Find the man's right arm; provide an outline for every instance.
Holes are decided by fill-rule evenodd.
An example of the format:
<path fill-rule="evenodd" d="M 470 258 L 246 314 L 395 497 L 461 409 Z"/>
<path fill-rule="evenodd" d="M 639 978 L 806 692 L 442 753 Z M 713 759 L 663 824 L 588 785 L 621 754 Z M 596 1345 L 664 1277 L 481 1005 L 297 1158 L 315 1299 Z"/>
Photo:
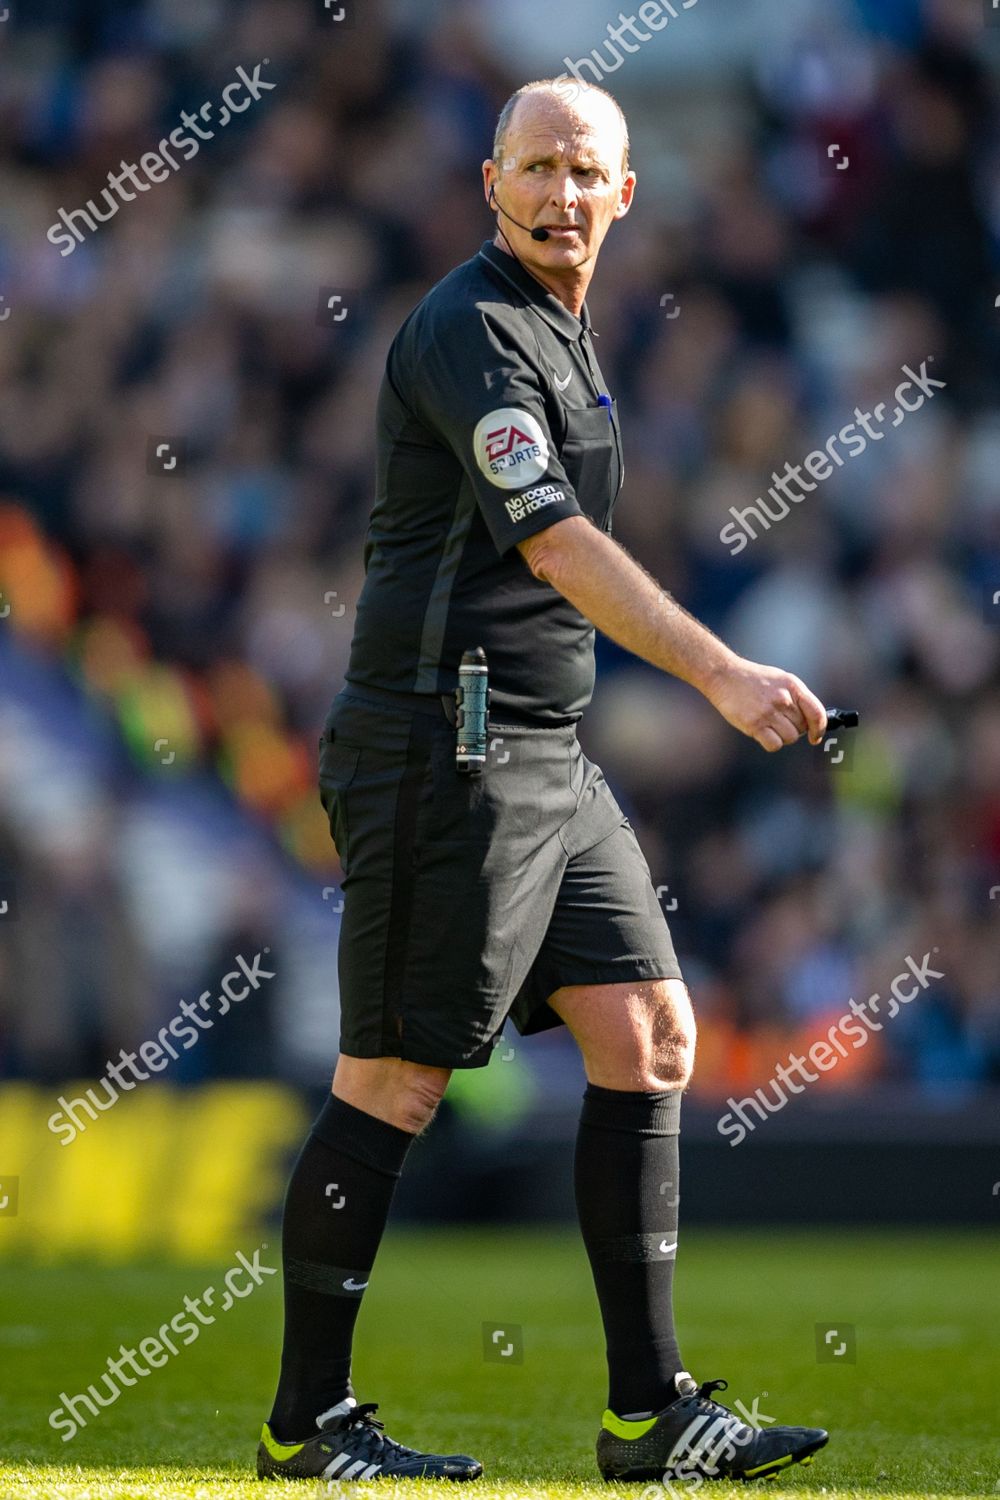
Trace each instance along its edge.
<path fill-rule="evenodd" d="M 533 574 L 556 589 L 603 633 L 647 662 L 695 686 L 728 722 L 771 752 L 807 733 L 813 745 L 821 743 L 827 718 L 822 704 L 794 674 L 743 659 L 678 604 L 618 543 L 583 516 L 569 516 L 515 544 Z"/>

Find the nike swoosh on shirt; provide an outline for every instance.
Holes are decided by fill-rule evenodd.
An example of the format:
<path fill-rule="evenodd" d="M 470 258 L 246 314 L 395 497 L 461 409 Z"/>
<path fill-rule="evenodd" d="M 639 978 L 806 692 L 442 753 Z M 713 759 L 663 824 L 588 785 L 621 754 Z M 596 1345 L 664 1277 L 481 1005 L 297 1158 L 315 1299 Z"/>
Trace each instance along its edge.
<path fill-rule="evenodd" d="M 562 379 L 557 376 L 554 377 L 554 382 L 557 388 L 560 392 L 564 391 L 567 387 L 572 377 L 572 370 Z"/>
<path fill-rule="evenodd" d="M 666 1244 L 665 1240 L 661 1240 L 659 1247 L 660 1253 L 668 1253 L 677 1249 L 678 1242 L 676 1241 L 670 1244 Z"/>
<path fill-rule="evenodd" d="M 349 1278 L 343 1282 L 344 1288 L 351 1291 L 364 1289 L 368 1284 L 368 1282 L 362 1283 L 357 1283 L 353 1281 L 353 1278 Z"/>

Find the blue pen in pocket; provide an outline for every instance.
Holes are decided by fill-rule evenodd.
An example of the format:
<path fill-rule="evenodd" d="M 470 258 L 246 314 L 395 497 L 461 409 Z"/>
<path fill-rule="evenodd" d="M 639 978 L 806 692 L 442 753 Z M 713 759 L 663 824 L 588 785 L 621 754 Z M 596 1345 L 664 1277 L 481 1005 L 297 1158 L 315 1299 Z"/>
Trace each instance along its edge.
<path fill-rule="evenodd" d="M 602 394 L 598 396 L 598 404 L 606 407 L 608 415 L 609 422 L 613 422 L 612 403 L 612 398 L 607 394 Z"/>

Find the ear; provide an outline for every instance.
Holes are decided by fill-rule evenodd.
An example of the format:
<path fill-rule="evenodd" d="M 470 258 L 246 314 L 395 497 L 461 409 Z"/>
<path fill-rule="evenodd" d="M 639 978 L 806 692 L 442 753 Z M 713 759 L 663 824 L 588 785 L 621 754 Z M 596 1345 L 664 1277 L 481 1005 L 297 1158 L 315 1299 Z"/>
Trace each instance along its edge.
<path fill-rule="evenodd" d="M 491 180 L 494 173 L 495 164 L 491 158 L 487 158 L 482 164 L 484 191 L 488 204 L 493 196 L 493 184 Z"/>
<path fill-rule="evenodd" d="M 635 172 L 630 170 L 623 181 L 620 200 L 616 208 L 613 218 L 617 220 L 622 218 L 627 214 L 632 203 L 637 179 Z"/>

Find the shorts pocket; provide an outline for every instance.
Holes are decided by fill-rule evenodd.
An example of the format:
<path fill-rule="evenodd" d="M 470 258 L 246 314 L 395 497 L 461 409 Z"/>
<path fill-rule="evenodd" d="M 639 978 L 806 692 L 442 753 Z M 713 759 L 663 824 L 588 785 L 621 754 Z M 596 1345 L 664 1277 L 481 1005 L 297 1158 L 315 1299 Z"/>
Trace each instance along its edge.
<path fill-rule="evenodd" d="M 349 828 L 346 793 L 356 773 L 361 747 L 335 739 L 321 741 L 319 764 L 319 784 L 321 801 L 330 823 L 331 834 L 342 868 L 346 875 L 349 849 Z"/>
<path fill-rule="evenodd" d="M 430 752 L 430 799 L 421 831 L 421 841 L 463 842 L 488 833 L 490 822 L 488 817 L 487 780 L 490 774 L 489 767 L 480 775 L 472 775 L 459 771 L 455 764 L 455 733 L 451 729 L 435 735 Z"/>

